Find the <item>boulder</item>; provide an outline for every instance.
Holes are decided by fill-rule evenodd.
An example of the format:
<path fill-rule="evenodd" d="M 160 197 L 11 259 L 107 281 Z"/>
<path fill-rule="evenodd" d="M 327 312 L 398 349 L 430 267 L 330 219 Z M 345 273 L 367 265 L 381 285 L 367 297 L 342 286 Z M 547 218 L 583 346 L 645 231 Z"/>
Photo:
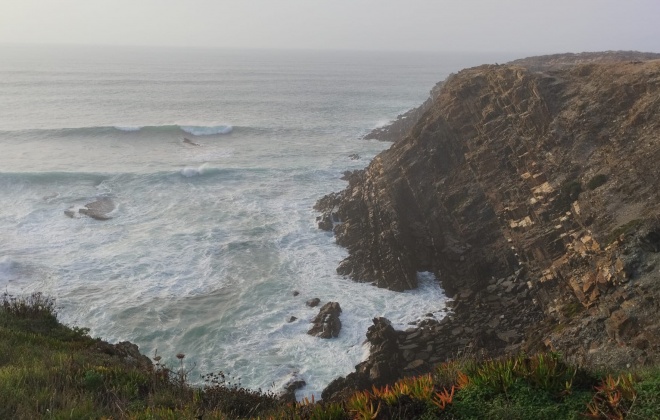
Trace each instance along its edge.
<path fill-rule="evenodd" d="M 306 305 L 310 307 L 316 307 L 320 303 L 320 299 L 318 298 L 314 298 L 307 300 Z"/>
<path fill-rule="evenodd" d="M 282 400 L 287 403 L 295 403 L 296 399 L 295 392 L 306 385 L 306 382 L 302 379 L 295 373 L 289 381 L 284 384 L 282 392 L 280 395 Z"/>
<path fill-rule="evenodd" d="M 338 337 L 342 325 L 339 316 L 342 311 L 338 302 L 327 302 L 320 310 L 318 315 L 312 320 L 313 326 L 307 333 L 310 335 L 316 336 L 322 338 L 329 338 Z"/>
<path fill-rule="evenodd" d="M 64 211 L 65 215 L 74 218 L 79 214 L 87 216 L 100 221 L 108 220 L 112 218 L 109 214 L 117 207 L 109 197 L 102 197 L 87 204 L 80 208 L 72 207 Z"/>
<path fill-rule="evenodd" d="M 404 360 L 399 349 L 397 333 L 385 317 L 374 318 L 373 325 L 367 330 L 367 342 L 370 346 L 370 357 L 356 366 L 356 371 L 344 377 L 339 378 L 331 382 L 322 393 L 323 400 L 335 400 L 349 395 L 353 392 L 370 388 L 374 386 L 383 386 L 399 379 Z"/>

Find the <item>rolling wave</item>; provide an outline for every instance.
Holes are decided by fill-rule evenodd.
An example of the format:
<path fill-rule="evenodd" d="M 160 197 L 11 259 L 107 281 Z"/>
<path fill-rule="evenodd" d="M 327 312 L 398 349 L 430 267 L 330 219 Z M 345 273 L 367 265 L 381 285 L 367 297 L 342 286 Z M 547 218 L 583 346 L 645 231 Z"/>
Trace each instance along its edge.
<path fill-rule="evenodd" d="M 215 176 L 225 179 L 240 179 L 252 176 L 272 176 L 271 170 L 262 168 L 221 168 L 212 166 L 206 162 L 197 166 L 189 166 L 173 167 L 168 170 L 161 170 L 143 173 L 135 172 L 66 172 L 56 171 L 34 172 L 0 172 L 0 185 L 17 185 L 25 183 L 32 184 L 67 184 L 75 182 L 85 182 L 95 185 L 111 180 L 115 182 L 130 182 L 134 180 L 142 180 L 151 182 L 172 181 L 177 179 L 204 176 Z"/>
<path fill-rule="evenodd" d="M 195 125 L 173 124 L 171 125 L 128 125 L 100 126 L 69 128 L 45 129 L 29 129 L 5 131 L 0 131 L 0 134 L 9 135 L 28 132 L 43 134 L 74 135 L 100 135 L 115 132 L 133 133 L 140 132 L 176 133 L 197 136 L 222 135 L 230 134 L 234 131 L 234 127 L 230 125 Z"/>

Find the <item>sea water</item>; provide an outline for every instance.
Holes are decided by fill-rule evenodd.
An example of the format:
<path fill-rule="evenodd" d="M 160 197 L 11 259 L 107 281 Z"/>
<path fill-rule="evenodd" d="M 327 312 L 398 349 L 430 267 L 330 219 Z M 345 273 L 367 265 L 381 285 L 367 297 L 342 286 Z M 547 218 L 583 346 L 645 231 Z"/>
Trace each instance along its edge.
<path fill-rule="evenodd" d="M 43 292 L 57 299 L 58 317 L 67 324 L 91 328 L 90 334 L 114 342 L 129 340 L 151 357 L 156 350 L 170 365 L 181 351 L 196 383 L 202 374 L 221 370 L 239 378 L 243 386 L 275 390 L 295 375 L 307 382 L 297 397 L 316 395 L 335 377 L 349 373 L 365 355 L 365 333 L 375 316 L 387 316 L 399 329 L 430 314 L 439 319 L 444 315 L 446 299 L 435 277 L 420 272 L 420 288 L 400 294 L 340 277 L 334 269 L 347 254 L 329 233 L 316 229 L 314 201 L 347 185 L 340 179 L 344 171 L 364 168 L 375 155 L 391 144 L 360 137 L 424 101 L 433 85 L 461 67 L 495 61 L 495 57 L 453 54 L 198 50 L 97 47 L 1 46 L 0 51 L 0 287 L 12 294 Z M 341 303 L 343 328 L 338 338 L 325 340 L 305 334 L 318 310 L 304 304 L 313 297 Z M 114 203 L 107 221 L 96 220 L 76 213 L 71 218 L 63 213 L 102 198 Z"/>

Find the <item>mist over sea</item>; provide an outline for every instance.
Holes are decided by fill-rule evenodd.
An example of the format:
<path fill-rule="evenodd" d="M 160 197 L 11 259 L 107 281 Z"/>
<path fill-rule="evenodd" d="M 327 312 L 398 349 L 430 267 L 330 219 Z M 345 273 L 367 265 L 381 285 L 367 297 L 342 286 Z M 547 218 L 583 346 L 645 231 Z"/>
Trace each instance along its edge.
<path fill-rule="evenodd" d="M 221 370 L 237 376 L 246 387 L 276 388 L 296 374 L 308 383 L 297 396 L 319 395 L 332 378 L 349 373 L 365 354 L 365 333 L 373 317 L 385 316 L 400 328 L 431 313 L 437 318 L 444 316 L 445 296 L 432 276 L 423 274 L 420 289 L 399 294 L 339 277 L 334 270 L 347 252 L 336 245 L 332 234 L 317 230 L 313 205 L 320 196 L 344 188 L 343 171 L 363 168 L 389 143 L 361 140 L 362 135 L 424 101 L 434 84 L 460 68 L 505 59 L 501 57 L 454 54 L 197 50 L 174 49 L 0 46 L 0 288 L 11 293 L 43 292 L 56 298 L 61 321 L 91 328 L 91 334 L 113 342 L 131 340 L 148 356 L 157 351 L 171 364 L 176 353 L 185 352 L 195 382 L 204 373 Z M 308 308 L 304 302 L 313 297 L 341 303 L 343 328 L 338 339 L 325 340 L 305 334 L 317 309 Z M 115 205 L 106 222 L 64 212 L 103 197 Z M 185 136 L 198 146 L 182 143 Z"/>

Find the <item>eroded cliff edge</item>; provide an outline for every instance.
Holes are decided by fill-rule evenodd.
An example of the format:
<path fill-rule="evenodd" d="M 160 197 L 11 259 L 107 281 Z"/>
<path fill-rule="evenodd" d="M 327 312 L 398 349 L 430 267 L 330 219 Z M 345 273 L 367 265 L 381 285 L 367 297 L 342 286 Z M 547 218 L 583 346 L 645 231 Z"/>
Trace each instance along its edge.
<path fill-rule="evenodd" d="M 547 348 L 558 350 L 582 364 L 626 365 L 656 362 L 660 349 L 660 311 L 656 303 L 660 297 L 660 181 L 660 60 L 636 60 L 580 60 L 542 65 L 539 60 L 506 65 L 488 65 L 464 70 L 448 78 L 411 129 L 388 150 L 376 157 L 366 170 L 353 174 L 345 191 L 324 197 L 317 205 L 327 219 L 335 219 L 334 230 L 338 243 L 350 252 L 337 271 L 352 278 L 396 290 L 415 288 L 417 271 L 434 271 L 449 295 L 455 297 L 454 314 L 439 323 L 428 323 L 398 334 L 398 349 L 392 370 L 420 369 L 452 356 L 462 348 L 489 354 Z M 361 382 L 378 376 L 372 359 L 357 367 Z"/>

